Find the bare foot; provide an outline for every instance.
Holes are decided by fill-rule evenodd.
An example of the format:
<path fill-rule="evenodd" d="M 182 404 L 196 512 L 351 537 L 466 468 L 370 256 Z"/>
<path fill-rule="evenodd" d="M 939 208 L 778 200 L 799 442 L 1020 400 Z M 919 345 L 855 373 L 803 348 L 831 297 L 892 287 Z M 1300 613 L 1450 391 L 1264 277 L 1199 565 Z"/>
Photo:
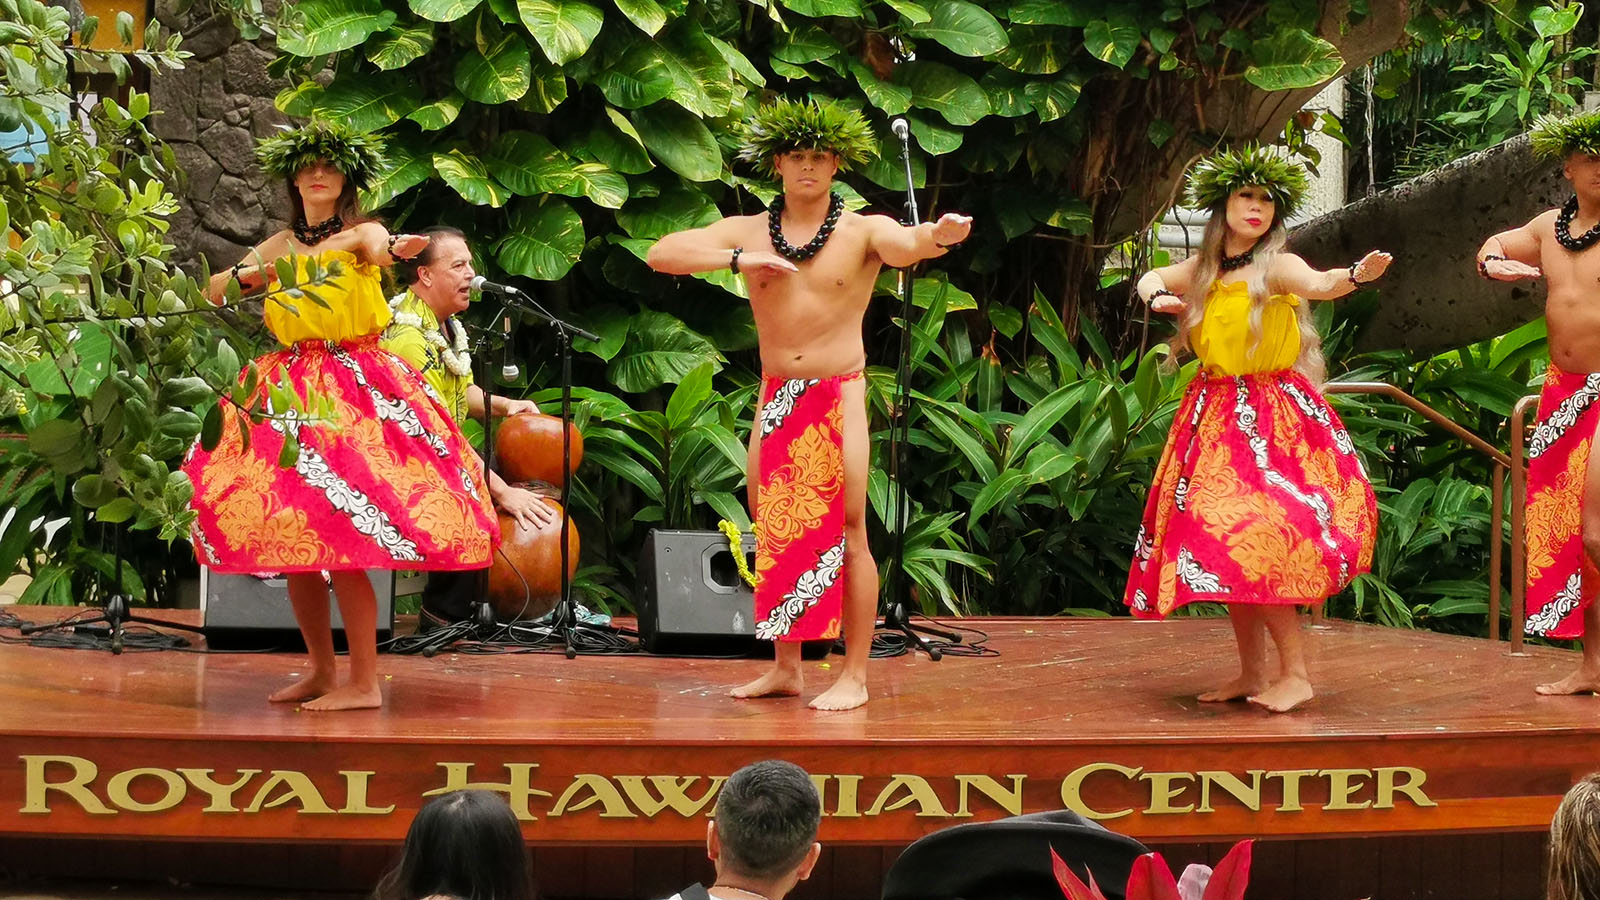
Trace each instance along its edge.
<path fill-rule="evenodd" d="M 1600 672 L 1587 668 L 1580 668 L 1572 674 L 1558 681 L 1539 685 L 1535 689 L 1536 693 L 1543 695 L 1569 695 L 1581 693 L 1600 693 Z"/>
<path fill-rule="evenodd" d="M 336 679 L 334 675 L 314 672 L 291 685 L 269 695 L 269 702 L 280 703 L 312 700 L 330 692 L 336 687 Z"/>
<path fill-rule="evenodd" d="M 1196 698 L 1201 702 L 1223 702 L 1246 699 L 1252 695 L 1260 693 L 1267 687 L 1262 680 L 1241 674 L 1234 679 L 1220 687 L 1200 693 Z"/>
<path fill-rule="evenodd" d="M 728 692 L 730 696 L 743 699 L 776 696 L 798 696 L 803 688 L 803 674 L 799 671 L 774 668 L 761 677 L 747 684 L 734 688 Z"/>
<path fill-rule="evenodd" d="M 1306 679 L 1297 677 L 1284 677 L 1261 693 L 1250 695 L 1247 699 L 1252 703 L 1273 712 L 1280 713 L 1290 711 L 1313 697 L 1313 691 L 1310 683 Z"/>
<path fill-rule="evenodd" d="M 381 690 L 377 684 L 361 685 L 347 684 L 302 705 L 302 709 L 310 711 L 332 711 L 379 708 L 382 704 Z"/>
<path fill-rule="evenodd" d="M 868 699 L 868 690 L 864 679 L 843 674 L 830 688 L 809 703 L 810 708 L 821 710 L 845 710 L 857 708 L 865 704 Z"/>

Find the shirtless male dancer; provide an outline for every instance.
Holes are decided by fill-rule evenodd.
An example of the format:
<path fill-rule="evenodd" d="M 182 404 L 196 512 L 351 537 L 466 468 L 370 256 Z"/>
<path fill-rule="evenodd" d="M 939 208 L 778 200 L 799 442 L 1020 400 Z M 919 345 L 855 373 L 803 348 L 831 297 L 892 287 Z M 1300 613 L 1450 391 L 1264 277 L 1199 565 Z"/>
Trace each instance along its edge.
<path fill-rule="evenodd" d="M 778 640 L 773 667 L 759 679 L 730 691 L 734 697 L 793 696 L 803 689 L 800 640 L 837 637 L 842 622 L 846 651 L 842 674 L 809 706 L 827 710 L 852 709 L 868 701 L 867 665 L 878 597 L 877 567 L 867 544 L 866 507 L 869 461 L 869 437 L 864 377 L 863 319 L 881 266 L 907 267 L 942 254 L 969 235 L 971 218 L 947 212 L 935 222 L 908 228 L 885 216 L 848 213 L 830 190 L 835 173 L 869 159 L 877 141 L 861 115 L 832 101 L 798 102 L 778 100 L 760 109 L 744 127 L 742 157 L 782 182 L 782 191 L 767 214 L 728 217 L 707 226 L 664 236 L 650 250 L 647 263 L 658 272 L 683 275 L 728 268 L 745 276 L 758 335 L 764 383 L 749 447 L 749 500 L 757 531 L 757 636 Z"/>
<path fill-rule="evenodd" d="M 1538 405 L 1538 424 L 1530 442 L 1526 524 L 1528 572 L 1528 633 L 1553 638 L 1582 638 L 1583 651 L 1579 668 L 1561 680 L 1537 686 L 1538 694 L 1600 693 L 1600 605 L 1595 602 L 1600 583 L 1600 455 L 1592 452 L 1600 415 L 1600 250 L 1591 249 L 1600 241 L 1600 111 L 1563 118 L 1547 116 L 1537 122 L 1530 138 L 1535 155 L 1559 159 L 1576 195 L 1561 208 L 1548 210 L 1523 226 L 1488 237 L 1476 255 L 1480 274 L 1499 281 L 1545 278 L 1547 289 L 1546 312 L 1551 363 Z"/>

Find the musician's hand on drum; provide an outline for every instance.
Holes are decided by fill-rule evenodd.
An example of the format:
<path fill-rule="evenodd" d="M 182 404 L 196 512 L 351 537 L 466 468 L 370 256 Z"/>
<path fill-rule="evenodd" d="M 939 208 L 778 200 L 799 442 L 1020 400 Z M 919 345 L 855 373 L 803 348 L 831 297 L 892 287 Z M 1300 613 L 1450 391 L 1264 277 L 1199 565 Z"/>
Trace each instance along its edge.
<path fill-rule="evenodd" d="M 508 486 L 495 497 L 495 504 L 500 510 L 514 519 L 521 527 L 533 530 L 537 530 L 555 525 L 558 519 L 557 511 L 544 497 L 532 491 L 520 487 Z"/>
<path fill-rule="evenodd" d="M 540 410 L 532 400 L 504 398 L 504 402 L 500 404 L 501 408 L 500 415 L 509 416 L 525 413 L 539 414 Z"/>

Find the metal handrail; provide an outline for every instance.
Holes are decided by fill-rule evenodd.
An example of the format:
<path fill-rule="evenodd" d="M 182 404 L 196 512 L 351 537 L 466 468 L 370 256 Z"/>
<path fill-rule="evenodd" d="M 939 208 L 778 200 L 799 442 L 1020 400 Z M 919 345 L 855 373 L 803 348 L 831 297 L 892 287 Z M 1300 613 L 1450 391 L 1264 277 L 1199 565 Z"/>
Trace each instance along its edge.
<path fill-rule="evenodd" d="M 1505 472 L 1509 469 L 1512 474 L 1513 495 L 1512 526 L 1512 557 L 1513 577 L 1512 602 L 1513 632 L 1511 638 L 1514 653 L 1521 650 L 1522 642 L 1523 592 L 1517 571 L 1522 560 L 1520 535 L 1522 526 L 1521 492 L 1525 480 L 1522 467 L 1513 465 L 1513 458 L 1520 460 L 1521 438 L 1521 420 L 1528 400 L 1538 397 L 1525 398 L 1512 410 L 1513 452 L 1508 455 L 1481 437 L 1395 385 L 1379 382 L 1329 382 L 1322 387 L 1325 394 L 1363 394 L 1384 396 L 1398 402 L 1442 428 L 1464 443 L 1487 456 L 1493 464 L 1491 533 L 1494 537 L 1490 547 L 1489 576 L 1489 640 L 1500 640 L 1501 581 L 1503 509 Z M 1319 606 L 1313 609 L 1313 620 L 1321 621 L 1323 609 Z"/>

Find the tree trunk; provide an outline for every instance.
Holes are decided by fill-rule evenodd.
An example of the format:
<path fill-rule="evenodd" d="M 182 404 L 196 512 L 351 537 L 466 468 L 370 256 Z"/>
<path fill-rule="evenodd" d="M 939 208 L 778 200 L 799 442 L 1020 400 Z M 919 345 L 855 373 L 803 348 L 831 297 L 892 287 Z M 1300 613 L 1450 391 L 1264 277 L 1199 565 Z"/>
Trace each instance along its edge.
<path fill-rule="evenodd" d="M 1474 255 L 1487 236 L 1525 223 L 1539 213 L 1563 202 L 1571 193 L 1558 164 L 1536 160 L 1530 153 L 1526 136 L 1518 137 L 1309 222 L 1292 233 L 1289 246 L 1315 267 L 1326 268 L 1347 264 L 1376 248 L 1395 254 L 1395 262 L 1380 283 L 1380 309 L 1357 342 L 1359 351 L 1399 348 L 1429 354 L 1499 335 L 1543 313 L 1543 282 L 1494 282 L 1478 276 Z"/>

